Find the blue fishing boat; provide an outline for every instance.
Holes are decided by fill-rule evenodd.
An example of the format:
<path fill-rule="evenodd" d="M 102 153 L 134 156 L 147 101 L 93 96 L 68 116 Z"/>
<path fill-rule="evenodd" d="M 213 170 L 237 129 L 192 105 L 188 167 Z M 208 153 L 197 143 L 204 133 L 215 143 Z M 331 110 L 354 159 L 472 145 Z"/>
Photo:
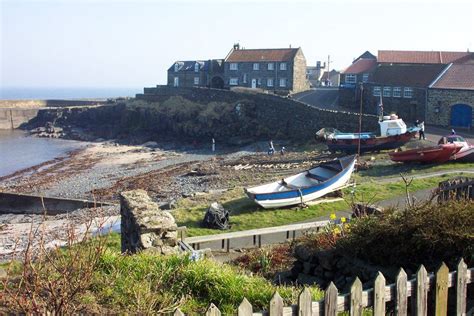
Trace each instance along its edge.
<path fill-rule="evenodd" d="M 305 171 L 278 181 L 258 186 L 244 189 L 248 197 L 264 208 L 276 208 L 302 204 L 316 199 L 345 187 L 348 183 L 355 166 L 356 160 L 356 155 L 353 155 L 321 163 L 310 169 Z"/>

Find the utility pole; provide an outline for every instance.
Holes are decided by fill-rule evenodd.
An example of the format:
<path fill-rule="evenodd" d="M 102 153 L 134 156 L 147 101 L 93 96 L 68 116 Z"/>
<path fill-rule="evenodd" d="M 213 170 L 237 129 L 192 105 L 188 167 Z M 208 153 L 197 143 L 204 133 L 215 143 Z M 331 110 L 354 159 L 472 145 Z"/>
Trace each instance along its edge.
<path fill-rule="evenodd" d="M 331 83 L 330 82 L 329 76 L 330 68 L 330 61 L 331 63 L 330 59 L 330 55 L 328 55 L 327 68 L 327 73 L 328 73 L 327 77 L 326 81 L 327 79 L 327 84 Z"/>

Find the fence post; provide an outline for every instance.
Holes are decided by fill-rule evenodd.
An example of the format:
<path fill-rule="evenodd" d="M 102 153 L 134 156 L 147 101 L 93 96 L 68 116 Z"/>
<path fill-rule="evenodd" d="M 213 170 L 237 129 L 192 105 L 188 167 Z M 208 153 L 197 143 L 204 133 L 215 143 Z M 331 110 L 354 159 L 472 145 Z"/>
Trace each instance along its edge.
<path fill-rule="evenodd" d="M 221 313 L 219 309 L 212 303 L 211 303 L 207 311 L 206 312 L 206 316 L 221 316 Z"/>
<path fill-rule="evenodd" d="M 396 297 L 395 312 L 397 316 L 407 316 L 407 275 L 403 268 L 401 268 L 397 276 L 396 281 Z"/>
<path fill-rule="evenodd" d="M 310 290 L 306 287 L 301 291 L 299 295 L 298 302 L 298 315 L 301 316 L 311 316 L 312 314 L 312 298 Z"/>
<path fill-rule="evenodd" d="M 178 308 L 177 308 L 174 313 L 173 316 L 185 316 L 183 312 Z"/>
<path fill-rule="evenodd" d="M 359 278 L 357 276 L 351 287 L 350 294 L 350 316 L 361 316 L 362 314 L 362 284 Z"/>
<path fill-rule="evenodd" d="M 253 312 L 253 308 L 249 301 L 245 298 L 244 298 L 238 308 L 238 316 L 252 316 Z"/>
<path fill-rule="evenodd" d="M 374 316 L 384 316 L 385 314 L 386 305 L 385 296 L 385 286 L 386 282 L 385 278 L 381 272 L 378 272 L 375 282 L 374 287 Z"/>
<path fill-rule="evenodd" d="M 456 315 L 466 315 L 466 308 L 467 286 L 467 266 L 462 258 L 461 259 L 457 267 L 456 280 Z"/>
<path fill-rule="evenodd" d="M 337 314 L 337 307 L 338 290 L 336 286 L 335 286 L 333 282 L 331 282 L 325 292 L 324 303 L 324 315 L 327 316 L 336 316 Z"/>
<path fill-rule="evenodd" d="M 283 316 L 283 300 L 282 298 L 276 290 L 270 302 L 269 311 L 269 315 L 272 316 Z"/>
<path fill-rule="evenodd" d="M 421 265 L 417 272 L 416 279 L 416 283 L 417 287 L 416 292 L 416 315 L 419 316 L 426 316 L 427 314 L 427 294 L 428 290 L 427 279 L 427 272 L 424 266 L 425 265 Z"/>
<path fill-rule="evenodd" d="M 449 270 L 444 261 L 438 270 L 437 269 L 436 276 L 435 302 L 435 316 L 442 316 L 447 315 L 448 299 L 448 284 Z"/>

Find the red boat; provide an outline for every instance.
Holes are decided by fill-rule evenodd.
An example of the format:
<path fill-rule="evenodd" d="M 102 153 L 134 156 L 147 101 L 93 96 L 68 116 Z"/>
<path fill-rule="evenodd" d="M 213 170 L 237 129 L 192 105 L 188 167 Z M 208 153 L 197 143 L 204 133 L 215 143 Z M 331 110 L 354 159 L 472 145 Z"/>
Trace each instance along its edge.
<path fill-rule="evenodd" d="M 459 151 L 462 147 L 456 144 L 450 143 L 446 144 L 441 144 L 437 146 L 429 147 L 389 153 L 390 157 L 392 161 L 401 162 L 413 162 L 436 163 L 442 163 L 448 161 L 452 155 Z"/>
<path fill-rule="evenodd" d="M 451 161 L 464 162 L 474 162 L 474 146 L 469 144 L 462 136 L 456 135 L 450 135 L 441 138 L 438 144 L 443 144 L 450 143 L 455 144 L 461 147 L 459 151 L 454 153 L 450 158 Z"/>

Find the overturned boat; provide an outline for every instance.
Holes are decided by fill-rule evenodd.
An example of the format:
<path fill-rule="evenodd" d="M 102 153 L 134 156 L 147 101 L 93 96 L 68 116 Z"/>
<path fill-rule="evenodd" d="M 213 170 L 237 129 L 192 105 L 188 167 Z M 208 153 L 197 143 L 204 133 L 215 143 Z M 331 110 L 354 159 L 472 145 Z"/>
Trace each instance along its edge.
<path fill-rule="evenodd" d="M 379 121 L 380 131 L 380 136 L 370 132 L 352 133 L 345 133 L 341 132 L 336 129 L 322 129 L 316 133 L 316 139 L 325 142 L 331 152 L 342 151 L 342 152 L 353 153 L 357 152 L 360 138 L 360 152 L 376 151 L 390 149 L 394 149 L 399 147 L 411 140 L 420 129 L 419 127 L 407 127 L 404 121 L 396 115 L 387 116 L 383 116 L 383 120 Z"/>
<path fill-rule="evenodd" d="M 352 155 L 330 161 L 324 162 L 310 169 L 300 173 L 283 179 L 279 181 L 245 189 L 245 191 L 248 197 L 264 208 L 276 208 L 294 205 L 303 204 L 345 187 L 348 183 L 355 166 L 356 160 L 356 155 Z"/>

